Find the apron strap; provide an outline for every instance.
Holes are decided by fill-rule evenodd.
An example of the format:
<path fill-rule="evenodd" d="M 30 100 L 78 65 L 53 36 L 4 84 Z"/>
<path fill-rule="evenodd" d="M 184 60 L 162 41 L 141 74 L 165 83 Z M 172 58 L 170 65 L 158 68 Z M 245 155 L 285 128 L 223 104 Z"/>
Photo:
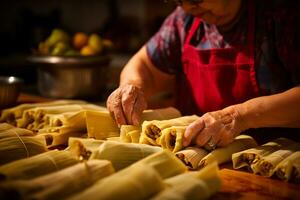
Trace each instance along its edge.
<path fill-rule="evenodd" d="M 192 38 L 198 29 L 198 28 L 201 23 L 201 19 L 197 17 L 195 17 L 191 27 L 189 31 L 188 32 L 187 37 L 185 41 L 185 44 L 190 44 Z"/>

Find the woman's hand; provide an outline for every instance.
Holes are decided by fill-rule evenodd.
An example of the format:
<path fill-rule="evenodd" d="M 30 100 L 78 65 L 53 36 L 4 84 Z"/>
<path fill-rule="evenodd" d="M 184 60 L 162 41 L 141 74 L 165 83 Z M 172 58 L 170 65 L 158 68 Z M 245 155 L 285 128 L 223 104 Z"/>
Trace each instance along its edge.
<path fill-rule="evenodd" d="M 246 130 L 246 125 L 241 118 L 237 110 L 237 106 L 231 106 L 220 111 L 210 112 L 205 114 L 197 120 L 188 126 L 185 132 L 183 145 L 188 146 L 191 144 L 195 144 L 196 146 L 203 147 L 209 145 L 210 148 L 221 147 L 225 146 L 233 142 L 234 138 L 238 135 L 243 131 Z"/>
<path fill-rule="evenodd" d="M 147 104 L 145 96 L 142 90 L 139 88 L 131 84 L 125 84 L 116 89 L 108 98 L 107 103 L 107 107 L 111 115 L 114 119 L 118 125 L 130 124 L 133 125 L 139 125 L 141 118 L 142 112 L 147 108 Z"/>

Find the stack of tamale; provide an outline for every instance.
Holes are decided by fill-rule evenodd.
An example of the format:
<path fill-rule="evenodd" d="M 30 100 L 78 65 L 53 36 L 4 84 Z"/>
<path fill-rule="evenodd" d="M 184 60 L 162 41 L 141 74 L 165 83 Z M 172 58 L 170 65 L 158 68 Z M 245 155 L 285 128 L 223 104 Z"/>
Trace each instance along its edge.
<path fill-rule="evenodd" d="M 244 167 L 246 167 L 254 173 L 259 174 L 263 176 L 270 177 L 276 175 L 280 179 L 288 181 L 300 182 L 300 167 L 299 163 L 300 143 L 295 142 L 291 140 L 284 138 L 279 138 L 273 141 L 272 141 L 260 146 L 243 151 L 236 153 L 232 155 L 233 167 L 237 169 Z"/>

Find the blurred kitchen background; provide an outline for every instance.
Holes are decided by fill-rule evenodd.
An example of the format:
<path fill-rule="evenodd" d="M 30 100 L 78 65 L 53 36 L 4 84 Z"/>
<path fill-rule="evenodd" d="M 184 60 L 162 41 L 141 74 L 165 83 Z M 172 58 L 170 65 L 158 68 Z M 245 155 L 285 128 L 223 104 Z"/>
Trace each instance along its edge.
<path fill-rule="evenodd" d="M 128 60 L 150 37 L 154 33 L 158 30 L 165 17 L 174 9 L 174 5 L 170 3 L 164 3 L 164 0 L 2 0 L 0 3 L 0 75 L 17 76 L 23 78 L 25 82 L 22 92 L 39 95 L 37 88 L 37 71 L 36 67 L 26 59 L 37 47 L 40 42 L 46 39 L 54 28 L 58 28 L 62 29 L 71 35 L 77 32 L 83 32 L 88 34 L 97 33 L 102 37 L 110 39 L 113 43 L 113 49 L 109 53 L 111 59 L 107 73 L 108 77 L 103 94 L 100 100 L 105 99 L 108 93 L 117 87 L 119 75 L 122 68 Z"/>

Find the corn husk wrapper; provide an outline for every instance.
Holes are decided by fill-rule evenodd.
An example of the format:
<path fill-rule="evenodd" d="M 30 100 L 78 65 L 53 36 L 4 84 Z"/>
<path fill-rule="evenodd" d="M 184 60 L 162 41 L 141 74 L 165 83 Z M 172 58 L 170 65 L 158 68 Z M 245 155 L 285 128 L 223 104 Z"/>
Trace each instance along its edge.
<path fill-rule="evenodd" d="M 300 143 L 295 143 L 294 145 L 286 146 L 288 147 L 283 147 L 280 149 L 268 155 L 264 156 L 256 163 L 251 166 L 252 169 L 255 174 L 259 174 L 263 176 L 270 177 L 272 176 L 275 171 L 276 166 L 283 160 L 294 152 L 300 150 Z"/>
<path fill-rule="evenodd" d="M 97 151 L 101 144 L 102 145 L 105 141 L 103 140 L 98 140 L 91 138 L 86 138 L 70 137 L 68 141 L 68 148 L 67 150 L 69 151 L 79 159 L 81 159 L 88 160 L 90 157 L 92 153 L 92 152 Z"/>
<path fill-rule="evenodd" d="M 255 140 L 250 136 L 246 135 L 240 135 L 236 137 L 232 143 L 225 147 L 219 148 L 216 149 L 211 152 L 201 160 L 198 167 L 201 168 L 211 163 L 216 162 L 219 164 L 222 164 L 231 161 L 232 154 L 242 151 L 246 149 L 253 148 L 257 146 L 257 144 Z"/>
<path fill-rule="evenodd" d="M 118 137 L 119 135 L 119 129 L 117 125 L 113 119 L 111 117 L 108 111 L 87 111 L 86 114 L 86 119 L 87 127 L 88 137 L 103 140 L 101 139 L 105 139 L 109 137 Z"/>
<path fill-rule="evenodd" d="M 167 149 L 175 153 L 183 149 L 183 136 L 186 129 L 186 126 L 173 126 L 162 130 L 160 139 L 159 140 L 159 144 L 160 144 L 162 148 Z"/>
<path fill-rule="evenodd" d="M 21 128 L 17 128 L 13 126 L 6 123 L 0 123 L 0 139 L 11 137 L 16 137 L 29 136 L 33 136 L 37 135 L 35 134 L 31 131 L 26 129 Z"/>
<path fill-rule="evenodd" d="M 71 128 L 60 127 L 62 128 L 60 129 L 55 129 L 59 132 L 50 132 L 40 133 L 36 136 L 44 138 L 46 141 L 47 146 L 48 148 L 52 148 L 61 145 L 65 145 L 68 143 L 68 139 L 71 137 L 79 137 L 83 135 L 83 133 L 81 132 L 77 132 Z"/>
<path fill-rule="evenodd" d="M 292 181 L 298 183 L 300 183 L 300 151 L 297 151 L 295 152 L 280 162 L 277 166 L 275 170 L 277 177 L 282 180 L 288 181 Z"/>
<path fill-rule="evenodd" d="M 141 132 L 141 128 L 139 126 L 129 125 L 121 125 L 120 130 L 120 139 L 122 142 L 131 143 L 139 143 L 140 134 Z"/>
<path fill-rule="evenodd" d="M 176 152 L 175 156 L 176 155 L 190 170 L 197 170 L 200 162 L 207 154 L 208 156 L 208 151 L 207 151 L 204 149 L 196 147 L 188 147 L 180 151 Z"/>
<path fill-rule="evenodd" d="M 196 172 L 189 172 L 182 174 L 176 176 L 165 180 L 167 187 L 162 191 L 152 198 L 152 200 L 166 200 L 170 199 L 183 200 L 196 200 L 207 199 L 219 191 L 221 186 L 221 180 L 218 174 L 218 166 L 216 162 L 207 166 L 201 170 Z"/>
<path fill-rule="evenodd" d="M 135 164 L 99 181 L 92 186 L 81 193 L 78 194 L 71 197 L 69 200 L 78 200 L 85 199 L 94 200 L 98 199 L 105 200 L 115 200 L 124 199 L 137 200 L 148 199 L 148 198 L 162 190 L 164 187 L 163 181 L 155 169 L 151 166 L 139 163 L 140 164 Z"/>
<path fill-rule="evenodd" d="M 120 137 L 109 137 L 105 140 L 110 141 L 121 142 L 121 141 Z"/>
<path fill-rule="evenodd" d="M 140 163 L 152 166 L 160 175 L 163 179 L 169 178 L 185 172 L 187 171 L 187 167 L 172 153 L 168 150 L 164 150 L 153 154 L 137 162 L 138 163 Z"/>
<path fill-rule="evenodd" d="M 24 111 L 30 109 L 38 107 L 44 107 L 49 106 L 47 107 L 54 106 L 64 105 L 81 104 L 85 104 L 88 102 L 77 100 L 56 100 L 58 101 L 54 101 L 42 103 L 33 103 L 23 104 L 10 108 L 2 110 L 0 120 L 0 122 L 6 122 L 15 126 L 17 125 L 17 121 L 15 120 L 22 118 L 23 114 Z"/>
<path fill-rule="evenodd" d="M 142 125 L 142 131 L 140 139 L 140 143 L 153 145 L 160 146 L 160 138 L 162 134 L 162 130 L 169 128 L 173 126 L 187 126 L 199 118 L 198 116 L 194 115 L 190 116 L 186 116 L 172 119 L 168 120 L 160 120 L 144 121 Z"/>
<path fill-rule="evenodd" d="M 235 153 L 232 156 L 233 167 L 234 169 L 238 169 L 243 167 L 247 167 L 250 171 L 251 170 L 250 166 L 258 162 L 262 157 L 270 154 L 276 151 L 281 148 L 281 147 L 290 145 L 294 143 L 293 141 L 285 138 L 279 138 L 260 146 Z"/>
<path fill-rule="evenodd" d="M 108 111 L 89 111 L 86 113 L 87 125 L 88 133 L 88 137 L 90 137 L 98 139 L 105 139 L 109 137 L 119 137 L 120 135 L 120 130 L 116 123 L 115 122 L 111 117 Z M 141 121 L 157 119 L 159 120 L 175 118 L 181 116 L 180 112 L 176 109 L 171 107 L 169 108 L 160 109 L 154 110 L 146 110 L 142 113 L 142 117 Z"/>
<path fill-rule="evenodd" d="M 25 136 L 27 137 L 13 137 L 5 138 L 0 140 L 0 165 L 5 164 L 12 161 L 33 156 L 47 151 L 46 144 L 44 138 L 38 137 L 29 137 Z"/>
<path fill-rule="evenodd" d="M 67 167 L 75 164 L 79 162 L 70 152 L 56 150 L 52 150 L 47 152 L 43 153 L 27 158 L 22 159 L 0 166 L 0 175 L 1 179 L 9 180 L 24 179 L 30 179 L 56 171 L 60 170 Z"/>
<path fill-rule="evenodd" d="M 87 161 L 89 162 L 80 163 L 70 167 L 64 169 L 57 172 L 51 173 L 47 175 L 41 176 L 31 180 L 23 180 L 8 182 L 3 183 L 0 187 L 5 191 L 10 191 L 6 194 L 9 196 L 15 193 L 22 199 L 43 199 L 47 200 L 56 199 L 64 199 L 68 196 L 77 192 L 79 192 L 90 186 L 98 180 L 110 175 L 114 173 L 114 169 L 109 161 L 101 160 Z"/>
<path fill-rule="evenodd" d="M 104 108 L 102 107 L 91 104 L 77 104 L 79 105 L 73 104 L 75 105 L 49 106 L 51 107 L 38 107 L 34 108 L 24 111 L 23 115 L 21 119 L 17 120 L 17 126 L 20 127 L 29 129 L 35 131 L 49 127 L 54 127 L 67 126 L 75 128 L 80 130 L 86 128 L 85 117 L 85 110 L 104 110 Z"/>
<path fill-rule="evenodd" d="M 113 163 L 112 164 L 117 171 L 126 167 L 132 164 L 137 161 L 157 152 L 162 151 L 161 147 L 156 147 L 148 145 L 142 144 L 127 143 L 111 141 L 105 141 L 98 149 L 98 150 L 93 152 L 90 158 L 91 159 L 100 159 L 109 160 Z"/>

